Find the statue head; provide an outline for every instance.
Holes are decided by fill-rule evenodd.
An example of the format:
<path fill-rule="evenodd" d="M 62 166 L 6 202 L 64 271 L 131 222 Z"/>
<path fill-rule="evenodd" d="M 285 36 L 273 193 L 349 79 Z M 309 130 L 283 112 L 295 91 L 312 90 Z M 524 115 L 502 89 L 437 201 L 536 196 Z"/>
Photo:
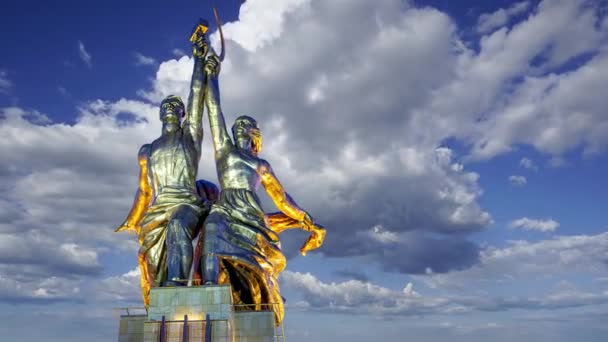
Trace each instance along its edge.
<path fill-rule="evenodd" d="M 185 108 L 183 103 L 180 97 L 173 95 L 169 95 L 161 102 L 160 109 L 160 119 L 163 124 L 163 130 L 170 132 L 175 131 L 181 127 L 181 121 L 185 114 Z"/>
<path fill-rule="evenodd" d="M 232 127 L 233 138 L 236 144 L 241 148 L 245 148 L 257 155 L 261 151 L 262 145 L 262 138 L 260 129 L 256 120 L 243 114 L 236 119 Z"/>

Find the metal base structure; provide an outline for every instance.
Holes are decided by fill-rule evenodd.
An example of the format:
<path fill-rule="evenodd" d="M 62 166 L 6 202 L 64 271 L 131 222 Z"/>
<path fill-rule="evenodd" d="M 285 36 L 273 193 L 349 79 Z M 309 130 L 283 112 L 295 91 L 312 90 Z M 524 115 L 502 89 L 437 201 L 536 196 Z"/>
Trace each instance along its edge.
<path fill-rule="evenodd" d="M 272 342 L 285 341 L 283 325 L 276 326 L 272 304 L 263 305 L 261 311 L 248 311 L 246 305 L 232 305 L 231 289 L 229 285 L 214 285 L 212 286 L 184 287 L 172 287 L 152 288 L 150 294 L 150 305 L 147 311 L 142 308 L 120 308 L 116 309 L 120 316 L 118 342 L 188 342 L 192 341 L 221 342 Z"/>

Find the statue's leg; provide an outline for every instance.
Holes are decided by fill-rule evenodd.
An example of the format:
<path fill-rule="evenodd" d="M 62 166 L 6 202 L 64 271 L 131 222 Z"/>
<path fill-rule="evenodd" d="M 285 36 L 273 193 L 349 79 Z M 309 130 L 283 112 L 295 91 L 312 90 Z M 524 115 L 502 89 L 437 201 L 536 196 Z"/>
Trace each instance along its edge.
<path fill-rule="evenodd" d="M 219 259 L 216 253 L 218 252 L 218 240 L 219 234 L 224 224 L 223 222 L 216 220 L 217 216 L 212 214 L 208 218 L 204 225 L 204 238 L 203 251 L 201 258 L 202 280 L 204 284 L 218 284 L 219 272 L 220 270 Z"/>
<path fill-rule="evenodd" d="M 189 206 L 184 205 L 180 207 L 172 217 L 167 226 L 166 244 L 167 248 L 167 263 L 168 269 L 167 280 L 164 286 L 184 286 L 187 284 L 184 280 L 188 279 L 192 262 L 193 252 L 192 241 L 198 225 L 199 217 L 196 211 Z"/>
<path fill-rule="evenodd" d="M 157 287 L 163 285 L 166 274 L 164 270 L 166 266 L 166 260 L 164 260 L 166 251 L 164 241 L 158 243 L 159 235 L 163 233 L 164 228 L 160 229 L 155 229 L 146 235 L 143 244 L 140 249 L 139 254 L 140 267 L 142 272 L 143 273 L 147 274 L 148 287 Z"/>
<path fill-rule="evenodd" d="M 150 284 L 149 275 L 145 253 L 138 253 L 138 260 L 140 271 L 140 284 L 144 306 L 147 308 L 149 307 L 149 298 Z"/>

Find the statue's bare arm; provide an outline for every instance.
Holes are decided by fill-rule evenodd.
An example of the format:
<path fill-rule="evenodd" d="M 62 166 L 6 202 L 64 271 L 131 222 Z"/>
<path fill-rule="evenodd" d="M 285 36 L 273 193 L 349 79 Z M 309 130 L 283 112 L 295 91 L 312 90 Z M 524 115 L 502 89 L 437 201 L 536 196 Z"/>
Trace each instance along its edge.
<path fill-rule="evenodd" d="M 193 45 L 193 50 L 194 68 L 191 79 L 190 92 L 187 105 L 187 115 L 183 127 L 190 135 L 193 139 L 194 145 L 200 157 L 200 150 L 203 138 L 203 125 L 202 123 L 204 107 L 204 102 L 205 75 L 204 71 L 205 57 L 208 49 L 206 39 L 204 34 L 199 34 Z"/>
<path fill-rule="evenodd" d="M 300 222 L 305 222 L 312 225 L 313 223 L 309 215 L 297 205 L 293 199 L 285 192 L 283 187 L 275 175 L 269 163 L 260 159 L 260 164 L 259 171 L 261 178 L 261 182 L 269 196 L 279 210 L 289 217 Z"/>
<path fill-rule="evenodd" d="M 212 55 L 206 60 L 205 71 L 207 78 L 207 85 L 205 89 L 205 101 L 207 106 L 211 131 L 212 135 L 216 159 L 233 147 L 233 143 L 227 130 L 225 120 L 221 109 L 218 79 L 219 67 L 219 57 Z"/>
<path fill-rule="evenodd" d="M 267 216 L 269 222 L 270 228 L 278 234 L 285 230 L 290 229 L 299 228 L 312 233 L 300 250 L 301 254 L 305 255 L 307 251 L 320 247 L 325 239 L 326 231 L 322 226 L 315 224 L 311 216 L 305 211 L 298 206 L 288 193 L 285 192 L 283 187 L 275 175 L 269 163 L 261 159 L 259 172 L 261 176 L 261 181 L 269 196 L 281 213 L 274 213 Z"/>
<path fill-rule="evenodd" d="M 151 145 L 147 144 L 142 146 L 138 154 L 138 159 L 140 167 L 139 186 L 131 209 L 126 219 L 120 227 L 115 230 L 117 232 L 128 230 L 138 233 L 140 228 L 139 225 L 143 217 L 146 210 L 150 205 L 153 195 L 153 191 L 151 187 L 148 172 L 148 163 Z"/>

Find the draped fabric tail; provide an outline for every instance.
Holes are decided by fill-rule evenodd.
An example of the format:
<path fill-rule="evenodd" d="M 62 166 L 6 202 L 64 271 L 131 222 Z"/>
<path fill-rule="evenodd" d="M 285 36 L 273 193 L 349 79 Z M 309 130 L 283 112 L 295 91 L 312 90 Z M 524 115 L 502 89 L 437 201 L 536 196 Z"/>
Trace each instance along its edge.
<path fill-rule="evenodd" d="M 286 265 L 286 259 L 281 250 L 278 235 L 269 228 L 258 198 L 255 193 L 245 189 L 223 189 L 218 202 L 214 204 L 205 222 L 204 239 L 204 252 L 209 256 L 218 258 L 220 266 L 219 283 L 224 283 L 232 285 L 233 297 L 235 304 L 242 304 L 241 308 L 254 310 L 269 309 L 262 304 L 271 304 L 277 324 L 283 320 L 283 300 L 280 294 L 277 278 Z"/>

